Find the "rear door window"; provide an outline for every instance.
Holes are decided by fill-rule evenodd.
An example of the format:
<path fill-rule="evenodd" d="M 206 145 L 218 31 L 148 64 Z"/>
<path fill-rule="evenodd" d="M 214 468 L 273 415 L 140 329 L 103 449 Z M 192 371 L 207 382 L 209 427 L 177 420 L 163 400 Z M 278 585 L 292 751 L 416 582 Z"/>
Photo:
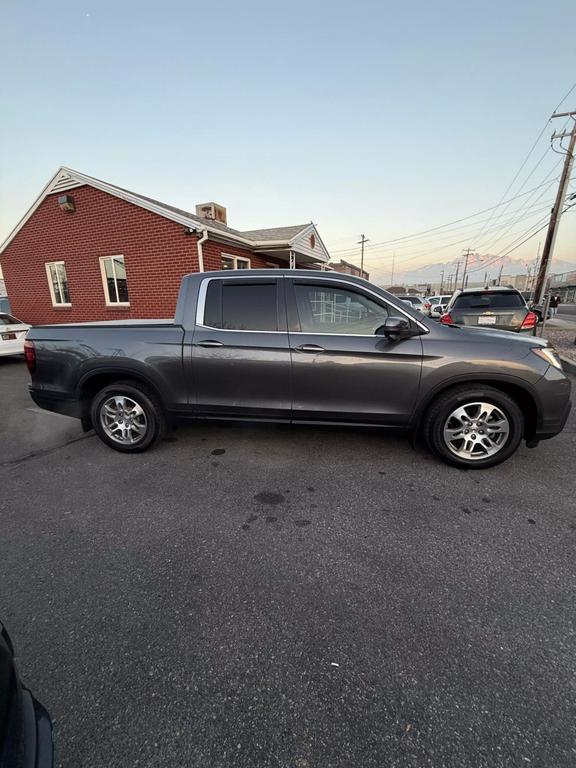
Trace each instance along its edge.
<path fill-rule="evenodd" d="M 226 281 L 217 279 L 210 281 L 207 291 L 204 318 L 204 325 L 211 327 L 226 330 L 237 330 L 278 331 L 277 286 L 276 281 L 266 282 L 253 282 L 234 280 Z"/>
<path fill-rule="evenodd" d="M 463 310 L 467 309 L 479 311 L 497 309 L 514 309 L 524 307 L 525 303 L 519 293 L 513 292 L 484 292 L 476 294 L 464 294 L 457 297 L 453 306 L 454 309 Z"/>

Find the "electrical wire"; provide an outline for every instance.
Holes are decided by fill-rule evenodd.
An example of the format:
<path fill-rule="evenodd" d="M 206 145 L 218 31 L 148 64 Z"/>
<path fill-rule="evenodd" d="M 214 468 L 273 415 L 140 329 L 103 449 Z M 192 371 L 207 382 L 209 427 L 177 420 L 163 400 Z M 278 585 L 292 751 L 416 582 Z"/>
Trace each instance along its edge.
<path fill-rule="evenodd" d="M 502 200 L 508 195 L 527 163 L 548 127 L 552 119 L 552 115 L 546 122 L 542 128 L 517 172 L 504 193 L 498 206 L 502 205 Z M 553 115 L 576 88 L 576 81 L 553 110 Z M 529 175 L 524 181 L 519 191 L 520 191 L 548 153 L 550 149 L 549 146 Z M 473 240 L 477 242 L 486 229 L 482 228 Z"/>
<path fill-rule="evenodd" d="M 549 217 L 545 217 L 537 224 L 542 224 L 537 230 L 533 232 L 520 242 L 514 245 L 515 240 L 507 246 L 508 250 L 504 249 L 506 252 L 501 252 L 494 257 L 494 263 L 506 257 L 510 253 L 516 250 L 531 239 L 537 234 L 548 227 Z M 572 209 L 576 204 L 572 204 L 565 207 L 560 214 L 561 216 Z M 490 262 L 480 267 L 469 270 L 469 272 L 474 272 L 483 269 L 487 266 L 490 266 Z"/>
<path fill-rule="evenodd" d="M 491 211 L 503 204 L 501 202 L 496 206 L 486 208 L 475 213 L 447 223 L 439 226 L 420 231 L 401 237 L 373 243 L 366 246 L 366 250 L 383 245 L 398 243 L 410 239 L 417 238 L 429 233 L 445 229 L 454 225 Z M 541 184 L 533 188 L 513 197 L 507 202 L 511 202 L 532 192 L 545 185 Z M 332 254 L 355 252 L 359 251 L 357 247 L 352 247 L 348 248 L 331 251 Z"/>
<path fill-rule="evenodd" d="M 498 242 L 505 237 L 518 221 L 522 220 L 521 215 L 523 209 L 519 209 L 520 215 L 514 218 L 506 224 L 506 222 L 499 228 L 500 232 L 496 238 L 491 239 L 490 243 L 484 246 L 481 246 L 478 250 L 490 251 L 494 246 Z M 537 198 L 533 201 L 535 206 L 540 201 L 543 196 L 547 193 L 552 185 L 556 183 L 557 178 L 553 178 L 548 184 Z M 561 161 L 559 161 L 551 170 L 548 175 L 555 172 Z"/>
<path fill-rule="evenodd" d="M 394 252 L 398 253 L 404 251 L 406 256 L 413 254 L 420 254 L 433 253 L 443 249 L 447 249 L 460 244 L 469 242 L 469 235 L 465 232 L 460 233 L 456 233 L 452 234 L 460 239 L 455 240 L 437 239 L 429 241 L 409 243 L 392 248 L 378 248 L 366 256 L 370 260 L 384 258 L 388 255 L 391 256 Z M 540 202 L 536 203 L 524 212 L 525 216 L 519 216 L 515 215 L 506 221 L 516 223 L 527 219 L 543 211 L 548 209 L 552 201 L 544 203 Z"/>

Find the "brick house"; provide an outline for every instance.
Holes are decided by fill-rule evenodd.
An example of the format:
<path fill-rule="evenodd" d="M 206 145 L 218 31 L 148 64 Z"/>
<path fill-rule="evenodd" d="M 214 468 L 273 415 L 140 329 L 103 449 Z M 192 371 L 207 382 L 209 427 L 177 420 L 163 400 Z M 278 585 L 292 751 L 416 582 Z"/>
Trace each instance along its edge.
<path fill-rule="evenodd" d="M 348 274 L 364 278 L 364 279 L 369 280 L 369 273 L 356 265 L 341 259 L 339 262 L 333 262 L 329 264 L 330 269 L 337 272 Z"/>
<path fill-rule="evenodd" d="M 227 269 L 289 267 L 324 269 L 329 260 L 329 255 L 313 223 L 243 232 L 227 227 L 225 208 L 212 203 L 197 206 L 194 214 L 129 191 L 67 168 L 60 168 L 44 189 L 31 208 L 0 247 L 0 259 L 13 314 L 31 324 L 117 319 L 170 317 L 174 313 L 181 277 L 189 272 Z"/>

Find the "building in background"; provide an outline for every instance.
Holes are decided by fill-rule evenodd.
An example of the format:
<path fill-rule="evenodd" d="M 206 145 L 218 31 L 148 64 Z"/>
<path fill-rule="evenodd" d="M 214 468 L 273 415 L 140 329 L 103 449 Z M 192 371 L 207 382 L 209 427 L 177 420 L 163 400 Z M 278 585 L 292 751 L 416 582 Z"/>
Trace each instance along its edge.
<path fill-rule="evenodd" d="M 23 321 L 32 324 L 139 318 L 169 318 L 174 314 L 181 278 L 184 274 L 200 271 L 258 268 L 297 268 L 324 269 L 329 261 L 329 254 L 314 224 L 239 231 L 228 226 L 226 209 L 215 203 L 201 204 L 192 213 L 127 190 L 67 168 L 60 168 L 41 193 L 31 208 L 0 247 L 0 259 L 13 313 Z"/>
<path fill-rule="evenodd" d="M 334 262 L 329 264 L 329 268 L 334 271 L 342 273 L 348 274 L 359 277 L 363 277 L 364 279 L 369 280 L 369 274 L 366 270 L 362 270 L 357 266 L 344 260 L 340 260 L 340 262 Z"/>
<path fill-rule="evenodd" d="M 551 275 L 549 281 L 549 290 L 555 294 L 561 295 L 561 303 L 576 303 L 576 271 L 573 271 L 565 273 Z"/>
<path fill-rule="evenodd" d="M 513 287 L 520 291 L 524 291 L 527 290 L 528 282 L 528 274 L 520 274 L 518 275 L 502 275 L 500 279 L 500 285 L 509 286 Z"/>

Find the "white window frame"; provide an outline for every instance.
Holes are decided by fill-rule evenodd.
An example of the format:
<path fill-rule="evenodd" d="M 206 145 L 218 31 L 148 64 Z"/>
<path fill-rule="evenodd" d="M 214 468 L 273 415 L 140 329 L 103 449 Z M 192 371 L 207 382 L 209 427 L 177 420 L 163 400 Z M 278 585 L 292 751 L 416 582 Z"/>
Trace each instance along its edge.
<path fill-rule="evenodd" d="M 108 289 L 108 285 L 105 267 L 105 260 L 112 260 L 112 266 L 115 283 L 116 295 L 118 296 L 117 282 L 116 269 L 115 271 L 114 259 L 122 258 L 125 266 L 125 259 L 123 254 L 117 254 L 113 255 L 103 256 L 99 258 L 100 268 L 104 293 L 106 306 L 117 307 L 129 307 L 131 302 L 110 301 Z M 127 278 L 127 271 L 126 273 L 126 280 Z"/>
<path fill-rule="evenodd" d="M 240 256 L 236 256 L 232 254 L 226 253 L 221 253 L 221 259 L 225 258 L 233 260 L 234 265 L 233 270 L 221 270 L 224 271 L 231 271 L 238 270 L 238 263 L 239 261 L 247 263 L 247 269 L 251 269 L 251 262 L 250 258 Z"/>
<path fill-rule="evenodd" d="M 50 270 L 51 266 L 58 267 L 56 266 L 62 265 L 66 273 L 65 263 L 62 259 L 61 261 L 46 262 L 45 267 L 47 278 L 52 304 L 52 306 L 57 308 L 62 307 L 72 307 L 72 302 L 58 302 L 54 291 L 54 287 Z M 56 275 L 60 296 L 64 296 L 60 279 L 59 278 L 58 272 L 56 269 Z M 66 274 L 66 282 L 67 280 L 67 272 Z"/>

